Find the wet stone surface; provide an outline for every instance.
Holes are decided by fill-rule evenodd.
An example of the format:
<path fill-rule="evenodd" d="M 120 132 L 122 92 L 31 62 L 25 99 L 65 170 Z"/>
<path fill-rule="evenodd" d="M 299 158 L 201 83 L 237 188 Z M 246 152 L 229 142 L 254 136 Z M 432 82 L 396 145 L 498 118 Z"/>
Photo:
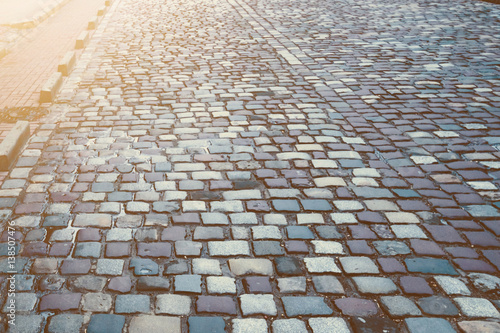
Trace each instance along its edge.
<path fill-rule="evenodd" d="M 498 6 L 482 1 L 444 1 L 434 2 L 398 0 L 388 3 L 344 1 L 244 1 L 239 0 L 189 1 L 121 0 L 110 8 L 57 97 L 55 121 L 40 124 L 13 168 L 0 179 L 0 286 L 4 291 L 9 285 L 8 237 L 16 239 L 17 291 L 21 292 L 17 332 L 153 332 L 161 326 L 162 332 L 433 332 L 498 331 L 500 249 L 498 219 L 500 212 L 500 137 L 498 61 Z M 1 293 L 2 310 L 9 299 Z"/>

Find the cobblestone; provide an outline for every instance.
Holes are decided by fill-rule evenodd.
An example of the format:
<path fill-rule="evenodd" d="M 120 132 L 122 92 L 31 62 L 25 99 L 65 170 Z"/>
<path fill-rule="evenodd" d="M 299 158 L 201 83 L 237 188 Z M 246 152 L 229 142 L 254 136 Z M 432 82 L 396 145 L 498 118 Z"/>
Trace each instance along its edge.
<path fill-rule="evenodd" d="M 266 321 L 263 319 L 232 319 L 233 333 L 263 333 L 268 332 L 268 327 Z"/>
<path fill-rule="evenodd" d="M 189 317 L 188 322 L 189 332 L 195 333 L 210 332 L 217 333 L 221 333 L 225 332 L 225 323 L 222 317 Z"/>
<path fill-rule="evenodd" d="M 306 326 L 304 322 L 300 320 L 296 319 L 281 319 L 273 321 L 272 326 L 273 332 L 279 333 L 292 332 L 303 333 L 307 332 Z"/>
<path fill-rule="evenodd" d="M 102 333 L 106 332 L 117 333 L 121 332 L 125 324 L 125 316 L 113 314 L 96 314 L 91 317 L 87 330 L 90 333 Z"/>
<path fill-rule="evenodd" d="M 240 296 L 240 304 L 243 315 L 245 316 L 262 314 L 263 315 L 275 316 L 277 314 L 277 310 L 275 302 L 272 295 L 253 295 L 248 294 Z"/>
<path fill-rule="evenodd" d="M 436 331 L 450 333 L 457 332 L 453 328 L 448 321 L 438 318 L 409 318 L 405 320 L 406 324 L 410 332 L 434 332 Z"/>
<path fill-rule="evenodd" d="M 417 302 L 419 307 L 421 308 L 423 312 L 430 315 L 445 316 L 457 316 L 459 313 L 457 307 L 452 303 L 450 299 L 442 297 L 436 296 L 432 296 L 430 297 L 420 298 Z"/>
<path fill-rule="evenodd" d="M 184 315 L 188 315 L 191 310 L 191 299 L 189 296 L 177 295 L 163 294 L 165 295 L 158 295 L 156 298 L 156 304 L 155 313 L 160 314 L 176 315 L 180 316 Z"/>
<path fill-rule="evenodd" d="M 236 286 L 235 279 L 228 277 L 224 277 L 210 276 L 206 278 L 206 284 L 208 293 L 213 294 L 236 294 L 237 291 Z"/>
<path fill-rule="evenodd" d="M 197 293 L 197 294 L 201 293 L 201 276 L 199 275 L 179 275 L 175 277 L 174 282 L 174 287 L 176 292 Z"/>
<path fill-rule="evenodd" d="M 382 296 L 380 299 L 383 305 L 392 317 L 401 317 L 409 315 L 412 316 L 417 316 L 421 315 L 421 313 L 417 306 L 409 299 L 402 296 Z"/>
<path fill-rule="evenodd" d="M 84 319 L 82 315 L 68 314 L 61 314 L 59 315 L 55 315 L 50 318 L 50 322 L 47 329 L 51 333 L 61 333 L 73 331 L 79 331 L 83 324 Z"/>
<path fill-rule="evenodd" d="M 285 296 L 287 297 L 282 297 L 282 299 L 286 315 L 290 317 L 295 317 L 305 315 L 313 316 L 324 315 L 331 315 L 333 311 L 324 301 L 323 297 L 299 297 Z"/>
<path fill-rule="evenodd" d="M 457 304 L 463 314 L 468 317 L 477 318 L 482 318 L 486 317 L 495 318 L 500 318 L 500 313 L 493 305 L 489 300 L 480 298 L 476 298 L 470 297 L 471 298 L 462 297 L 458 297 L 453 299 Z"/>
<path fill-rule="evenodd" d="M 133 317 L 130 323 L 129 328 L 129 333 L 134 333 L 143 332 L 145 329 L 149 332 L 156 332 L 181 333 L 181 325 L 180 318 L 161 316 L 142 315 Z"/>
<path fill-rule="evenodd" d="M 145 295 L 117 295 L 115 302 L 115 312 L 120 314 L 137 313 L 150 313 L 150 300 L 149 296 Z"/>
<path fill-rule="evenodd" d="M 312 329 L 313 333 L 323 333 L 331 331 L 332 329 L 336 332 L 343 333 L 348 333 L 350 330 L 346 322 L 342 318 L 338 318 L 332 317 L 334 318 L 310 318 L 308 321 L 309 325 Z"/>

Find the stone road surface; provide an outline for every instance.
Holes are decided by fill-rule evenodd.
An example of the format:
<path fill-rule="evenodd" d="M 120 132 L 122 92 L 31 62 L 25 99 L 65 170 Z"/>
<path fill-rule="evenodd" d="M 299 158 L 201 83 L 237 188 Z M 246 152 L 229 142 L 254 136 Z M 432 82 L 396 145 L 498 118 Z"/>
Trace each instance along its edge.
<path fill-rule="evenodd" d="M 10 332 L 252 332 L 338 332 L 467 332 L 500 332 L 500 162 L 499 29 L 500 6 L 472 0 L 365 0 L 167 0 L 116 0 L 63 88 L 51 116 L 40 126 L 0 189 L 1 216 L 0 271 L 2 305 L 1 328 Z M 7 324 L 11 301 L 15 299 L 15 326 Z M 15 289 L 15 298 L 7 297 L 8 289 Z"/>

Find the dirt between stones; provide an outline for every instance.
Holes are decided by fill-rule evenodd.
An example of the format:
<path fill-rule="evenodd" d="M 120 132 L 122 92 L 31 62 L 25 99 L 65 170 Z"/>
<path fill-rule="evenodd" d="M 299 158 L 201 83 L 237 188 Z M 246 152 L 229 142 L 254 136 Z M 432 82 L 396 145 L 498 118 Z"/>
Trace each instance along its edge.
<path fill-rule="evenodd" d="M 45 116 L 49 113 L 48 109 L 44 107 L 9 107 L 0 109 L 0 122 L 9 123 L 14 123 L 21 120 L 34 121 L 39 119 Z"/>

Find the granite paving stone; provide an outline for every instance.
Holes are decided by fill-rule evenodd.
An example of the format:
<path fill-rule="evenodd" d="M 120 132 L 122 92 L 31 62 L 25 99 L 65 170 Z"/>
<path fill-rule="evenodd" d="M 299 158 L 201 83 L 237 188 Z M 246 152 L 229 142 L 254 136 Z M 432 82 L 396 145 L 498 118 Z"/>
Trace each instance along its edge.
<path fill-rule="evenodd" d="M 202 333 L 206 332 L 215 333 L 224 333 L 226 325 L 222 317 L 196 317 L 192 316 L 188 318 L 188 325 L 190 333 Z"/>
<path fill-rule="evenodd" d="M 93 333 L 105 333 L 103 332 L 119 333 L 121 332 L 125 323 L 125 316 L 113 314 L 95 314 L 90 318 L 90 322 L 88 328 L 87 326 L 87 331 Z"/>
<path fill-rule="evenodd" d="M 236 294 L 237 290 L 235 280 L 234 278 L 223 276 L 210 276 L 206 278 L 206 286 L 208 294 Z"/>
<path fill-rule="evenodd" d="M 435 276 L 434 278 L 439 285 L 444 291 L 446 294 L 451 295 L 466 295 L 466 296 L 471 294 L 471 292 L 464 282 L 456 278 L 454 278 L 447 276 Z"/>
<path fill-rule="evenodd" d="M 83 296 L 82 303 L 82 309 L 85 311 L 94 312 L 92 313 L 99 312 L 107 312 L 111 309 L 112 301 L 111 295 L 106 294 L 102 293 L 88 293 Z"/>
<path fill-rule="evenodd" d="M 386 318 L 379 318 L 369 317 L 365 318 L 359 317 L 354 317 L 351 321 L 352 326 L 356 332 L 369 333 L 379 332 L 396 333 L 400 331 L 398 324 L 390 319 Z"/>
<path fill-rule="evenodd" d="M 50 321 L 48 326 L 47 331 L 51 333 L 61 333 L 79 331 L 83 325 L 84 319 L 83 315 L 73 314 L 61 314 L 50 317 Z"/>
<path fill-rule="evenodd" d="M 235 315 L 237 310 L 237 306 L 235 302 L 232 297 L 224 296 L 199 296 L 196 301 L 196 309 L 198 313 L 219 313 L 227 315 Z"/>
<path fill-rule="evenodd" d="M 181 332 L 181 323 L 180 318 L 174 317 L 163 316 L 143 315 L 133 317 L 129 325 L 129 333 L 135 333 L 144 332 L 145 329 L 149 332 L 160 332 L 177 333 Z"/>
<path fill-rule="evenodd" d="M 44 319 L 42 315 L 23 315 L 19 314 L 21 315 L 16 316 L 16 320 L 17 324 L 15 325 L 9 325 L 7 332 L 12 333 L 33 332 L 37 333 L 42 332 L 44 327 L 43 322 L 44 324 Z"/>
<path fill-rule="evenodd" d="M 444 319 L 438 318 L 406 318 L 405 322 L 410 332 L 423 332 L 421 333 L 430 332 L 435 332 L 437 331 L 447 333 L 453 333 L 457 331 L 452 327 L 450 323 Z"/>
<path fill-rule="evenodd" d="M 249 255 L 250 251 L 248 242 L 236 240 L 234 241 L 212 241 L 208 242 L 208 248 L 210 256 L 224 256 L 245 255 Z"/>
<path fill-rule="evenodd" d="M 14 296 L 8 297 L 6 302 L 3 307 L 3 313 L 10 313 L 10 308 L 12 308 L 12 302 L 14 304 L 16 311 L 23 312 L 30 312 L 34 309 L 38 299 L 37 295 L 33 293 L 18 293 Z"/>
<path fill-rule="evenodd" d="M 158 275 L 159 273 L 159 265 L 154 261 L 150 259 L 149 259 L 134 258 L 130 260 L 129 267 L 134 269 L 134 275 L 138 276 L 151 275 Z M 122 275 L 117 272 L 118 273 L 113 275 Z"/>
<path fill-rule="evenodd" d="M 64 294 L 50 294 L 44 295 L 41 299 L 39 303 L 39 307 L 40 311 L 55 310 L 63 311 L 72 310 L 78 310 L 82 296 L 80 293 L 66 293 Z"/>
<path fill-rule="evenodd" d="M 305 293 L 306 291 L 307 283 L 305 277 L 291 277 L 287 278 L 281 278 L 277 279 L 277 283 L 278 287 L 280 293 L 284 294 L 285 293 Z"/>
<path fill-rule="evenodd" d="M 186 275 L 179 275 L 175 276 L 174 281 L 174 288 L 177 293 L 194 293 L 198 294 L 201 293 L 201 275 L 190 275 L 184 274 Z"/>
<path fill-rule="evenodd" d="M 412 276 L 404 276 L 399 279 L 399 284 L 401 288 L 405 294 L 414 295 L 431 295 L 434 293 L 432 289 L 424 278 Z"/>
<path fill-rule="evenodd" d="M 495 307 L 488 299 L 473 297 L 457 297 L 453 299 L 457 304 L 459 308 L 463 315 L 474 318 L 500 318 L 500 313 Z"/>
<path fill-rule="evenodd" d="M 308 332 L 306 326 L 305 322 L 298 319 L 279 319 L 272 322 L 272 331 L 278 333 L 292 332 L 303 333 Z"/>
<path fill-rule="evenodd" d="M 243 279 L 243 284 L 245 288 L 245 290 L 249 293 L 271 293 L 273 289 L 272 288 L 270 281 L 268 277 L 260 276 L 250 276 Z"/>
<path fill-rule="evenodd" d="M 151 311 L 150 306 L 150 297 L 147 295 L 117 295 L 115 301 L 115 312 L 119 314 L 142 313 L 148 313 Z"/>
<path fill-rule="evenodd" d="M 386 310 L 390 316 L 395 318 L 407 316 L 417 316 L 421 315 L 421 311 L 418 308 L 413 301 L 408 298 L 401 296 L 382 296 L 380 299 L 381 303 Z"/>
<path fill-rule="evenodd" d="M 304 258 L 304 262 L 307 270 L 310 273 L 325 273 L 329 272 L 334 273 L 341 273 L 340 269 L 335 262 L 334 258 L 324 257 L 307 257 L 309 258 Z"/>
<path fill-rule="evenodd" d="M 277 314 L 277 310 L 275 302 L 272 295 L 261 295 L 245 294 L 240 296 L 239 297 L 240 305 L 242 313 L 245 316 L 262 314 L 263 315 L 275 316 Z"/>
<path fill-rule="evenodd" d="M 397 292 L 397 287 L 392 280 L 388 278 L 378 277 L 368 277 L 362 276 L 364 277 L 353 277 L 353 280 L 359 292 L 363 294 L 391 294 Z"/>
<path fill-rule="evenodd" d="M 263 319 L 257 319 L 249 318 L 247 319 L 233 319 L 231 322 L 233 329 L 233 333 L 264 333 L 268 332 L 268 327 L 267 322 Z"/>
<path fill-rule="evenodd" d="M 410 272 L 417 272 L 427 274 L 437 274 L 454 275 L 458 275 L 457 271 L 453 267 L 450 262 L 444 259 L 424 258 L 409 258 L 404 260 L 407 267 Z"/>
<path fill-rule="evenodd" d="M 341 298 L 334 301 L 336 307 L 340 309 L 343 314 L 349 316 L 355 316 L 366 317 L 373 316 L 377 314 L 379 309 L 376 303 L 370 300 L 365 299 L 353 298 Z"/>
<path fill-rule="evenodd" d="M 438 296 L 433 296 L 429 297 L 426 297 L 418 299 L 417 302 L 418 305 L 423 312 L 424 313 L 429 315 L 444 316 L 458 316 L 459 312 L 458 309 L 449 298 Z"/>
<path fill-rule="evenodd" d="M 147 291 L 168 291 L 170 288 L 170 281 L 166 278 L 161 277 L 157 276 L 140 276 L 137 281 L 136 288 L 137 291 L 142 291 L 140 292 Z"/>
<path fill-rule="evenodd" d="M 164 314 L 181 316 L 182 315 L 188 315 L 191 310 L 191 304 L 192 302 L 189 296 L 169 294 L 161 294 L 156 297 L 155 314 Z"/>
<path fill-rule="evenodd" d="M 282 299 L 285 312 L 288 317 L 295 317 L 305 315 L 312 316 L 327 315 L 331 315 L 333 311 L 325 302 L 324 298 L 320 297 L 312 297 L 304 296 L 300 297 L 292 296 L 286 296 L 281 298 Z"/>
<path fill-rule="evenodd" d="M 458 323 L 458 325 L 465 333 L 480 332 L 491 333 L 500 330 L 500 323 L 496 322 L 484 321 L 476 320 L 473 320 L 469 321 L 462 321 Z"/>
<path fill-rule="evenodd" d="M 193 259 L 192 263 L 192 267 L 193 273 L 203 275 L 222 275 L 222 271 L 220 267 L 220 263 L 218 260 L 212 259 Z"/>
<path fill-rule="evenodd" d="M 309 325 L 314 333 L 324 333 L 333 331 L 341 333 L 346 333 L 350 332 L 349 326 L 344 319 L 337 317 L 321 317 L 317 318 L 312 318 L 308 319 Z"/>
<path fill-rule="evenodd" d="M 379 273 L 379 270 L 375 263 L 368 257 L 342 257 L 344 258 L 339 258 L 339 260 L 345 273 L 350 274 L 375 274 Z"/>
<path fill-rule="evenodd" d="M 119 276 L 111 278 L 108 284 L 108 289 L 116 292 L 125 293 L 129 292 L 132 288 L 132 282 L 129 276 Z"/>
<path fill-rule="evenodd" d="M 318 276 L 313 276 L 312 281 L 316 292 L 323 294 L 344 294 L 345 292 L 344 288 L 341 283 L 336 277 L 328 275 L 320 275 Z"/>
<path fill-rule="evenodd" d="M 247 275 L 251 274 L 258 275 L 273 275 L 273 266 L 271 261 L 267 259 L 231 259 L 227 262 L 232 273 L 236 275 Z"/>
<path fill-rule="evenodd" d="M 73 291 L 84 292 L 98 292 L 102 291 L 106 283 L 106 279 L 105 277 L 89 275 L 83 275 L 73 279 L 69 279 L 68 284 Z"/>
<path fill-rule="evenodd" d="M 500 278 L 488 274 L 478 273 L 473 273 L 468 275 L 469 278 L 474 286 L 474 287 L 483 292 L 490 292 L 498 290 L 500 290 Z"/>

